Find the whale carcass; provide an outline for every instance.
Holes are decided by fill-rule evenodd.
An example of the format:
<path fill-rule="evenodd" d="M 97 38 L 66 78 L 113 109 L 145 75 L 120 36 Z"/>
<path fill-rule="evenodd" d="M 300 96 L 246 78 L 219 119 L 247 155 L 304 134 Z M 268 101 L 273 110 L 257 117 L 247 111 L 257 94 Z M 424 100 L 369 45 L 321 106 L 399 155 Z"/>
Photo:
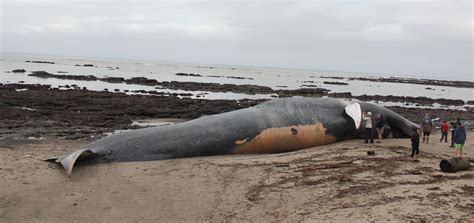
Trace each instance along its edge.
<path fill-rule="evenodd" d="M 387 125 L 386 132 L 390 131 L 392 137 L 410 137 L 418 126 L 396 113 L 381 106 L 362 102 L 351 102 L 328 98 L 286 98 L 272 100 L 252 107 L 215 115 L 205 116 L 194 120 L 172 125 L 140 129 L 107 136 L 65 156 L 48 160 L 60 163 L 65 169 L 68 176 L 70 176 L 75 163 L 113 162 L 158 160 L 188 157 L 235 154 L 276 153 L 287 152 L 362 137 L 363 133 L 361 114 L 369 111 L 375 114 L 381 114 L 385 117 Z"/>

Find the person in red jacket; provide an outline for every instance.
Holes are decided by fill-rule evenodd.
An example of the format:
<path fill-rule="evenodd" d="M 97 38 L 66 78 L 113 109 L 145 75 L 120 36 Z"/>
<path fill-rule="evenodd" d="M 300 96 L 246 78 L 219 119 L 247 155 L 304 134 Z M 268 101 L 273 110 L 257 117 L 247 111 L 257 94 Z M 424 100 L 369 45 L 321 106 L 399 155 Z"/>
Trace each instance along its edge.
<path fill-rule="evenodd" d="M 444 121 L 443 122 L 441 126 L 441 131 L 442 135 L 440 141 L 441 143 L 444 137 L 446 144 L 447 142 L 447 137 L 449 129 L 449 125 L 446 120 Z"/>

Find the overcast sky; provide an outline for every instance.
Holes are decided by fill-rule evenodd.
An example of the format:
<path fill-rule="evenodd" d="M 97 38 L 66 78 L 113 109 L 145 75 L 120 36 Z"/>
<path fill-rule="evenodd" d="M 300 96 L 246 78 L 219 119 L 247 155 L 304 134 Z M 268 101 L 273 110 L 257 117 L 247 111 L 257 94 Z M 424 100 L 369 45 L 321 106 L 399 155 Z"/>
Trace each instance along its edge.
<path fill-rule="evenodd" d="M 473 65 L 473 38 L 472 31 L 474 26 L 472 2 L 459 0 L 445 1 L 292 1 L 238 1 L 212 0 L 208 1 L 96 0 L 1 0 L 1 51 L 118 58 L 143 59 L 166 61 L 263 66 L 379 73 L 474 80 Z"/>

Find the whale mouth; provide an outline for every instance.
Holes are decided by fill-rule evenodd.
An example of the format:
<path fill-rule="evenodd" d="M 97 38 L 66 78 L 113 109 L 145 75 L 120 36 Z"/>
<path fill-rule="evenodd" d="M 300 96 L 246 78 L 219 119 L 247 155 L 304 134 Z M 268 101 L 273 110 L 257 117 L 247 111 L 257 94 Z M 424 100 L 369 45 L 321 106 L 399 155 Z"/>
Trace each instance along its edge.
<path fill-rule="evenodd" d="M 356 129 L 359 129 L 361 124 L 361 121 L 362 113 L 360 104 L 356 102 L 352 103 L 351 103 L 345 106 L 345 111 L 347 115 L 351 117 L 354 122 Z"/>

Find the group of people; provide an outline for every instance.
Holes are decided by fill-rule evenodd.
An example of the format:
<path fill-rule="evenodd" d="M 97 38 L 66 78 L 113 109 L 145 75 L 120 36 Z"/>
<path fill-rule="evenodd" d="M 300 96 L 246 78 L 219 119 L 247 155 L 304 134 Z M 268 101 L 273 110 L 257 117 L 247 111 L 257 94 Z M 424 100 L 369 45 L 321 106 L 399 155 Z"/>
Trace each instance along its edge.
<path fill-rule="evenodd" d="M 377 134 L 377 143 L 381 143 L 382 138 L 384 129 L 384 127 L 386 124 L 385 118 L 382 114 L 378 114 L 376 118 L 374 120 L 372 117 L 372 113 L 370 112 L 366 112 L 368 113 L 363 113 L 363 115 L 362 119 L 364 120 L 365 124 L 365 143 L 374 143 L 373 132 L 372 134 L 373 125 L 374 127 L 373 121 L 375 121 L 375 126 Z"/>
<path fill-rule="evenodd" d="M 448 123 L 445 119 L 441 125 L 441 135 L 440 142 L 445 141 L 446 144 L 448 141 L 448 133 L 451 128 L 451 143 L 450 147 L 454 147 L 453 153 L 453 157 L 461 157 L 463 153 L 463 148 L 466 140 L 467 134 L 466 136 L 466 131 L 463 124 L 459 118 L 455 118 L 457 119 L 452 120 Z M 429 137 L 433 128 L 433 122 L 429 115 L 430 114 L 426 114 L 423 120 L 421 127 L 423 134 L 423 143 L 429 144 Z M 412 138 L 412 147 L 419 147 L 419 138 L 418 129 Z M 412 157 L 414 155 L 412 152 Z M 412 150 L 415 151 L 415 148 Z"/>
<path fill-rule="evenodd" d="M 440 142 L 445 141 L 446 144 L 448 141 L 448 134 L 451 128 L 451 146 L 449 147 L 454 147 L 453 157 L 461 157 L 463 153 L 463 149 L 466 139 L 466 131 L 463 124 L 459 118 L 457 118 L 448 123 L 445 119 L 441 125 L 441 137 Z M 386 126 L 386 120 L 382 114 L 377 114 L 377 117 L 373 118 L 371 112 L 363 113 L 362 115 L 362 119 L 365 123 L 365 143 L 374 143 L 373 132 L 373 127 L 375 126 L 377 134 L 377 143 L 381 143 L 382 138 L 385 124 Z M 433 121 L 429 114 L 426 114 L 422 121 L 421 130 L 423 134 L 422 138 L 422 142 L 428 144 L 430 135 L 433 129 Z M 413 128 L 414 133 L 411 138 L 412 148 L 412 152 L 411 157 L 414 157 L 415 154 L 419 154 L 420 134 L 420 128 Z"/>

